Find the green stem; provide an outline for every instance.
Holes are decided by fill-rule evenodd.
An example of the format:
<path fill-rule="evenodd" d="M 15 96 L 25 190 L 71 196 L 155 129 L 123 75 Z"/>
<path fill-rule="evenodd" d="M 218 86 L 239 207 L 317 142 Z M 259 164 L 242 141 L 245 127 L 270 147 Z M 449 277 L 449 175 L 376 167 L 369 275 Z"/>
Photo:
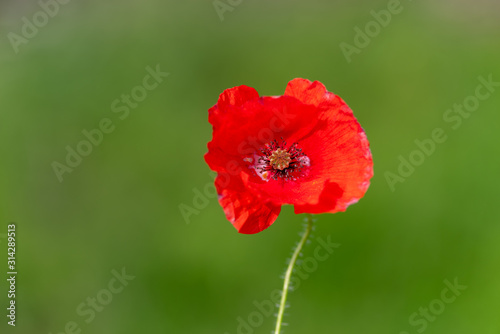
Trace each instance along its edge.
<path fill-rule="evenodd" d="M 312 230 L 313 222 L 313 218 L 311 214 L 307 214 L 307 224 L 306 229 L 300 241 L 296 247 L 294 251 L 291 259 L 285 274 L 283 289 L 278 313 L 277 318 L 276 326 L 274 334 L 280 334 L 286 302 L 287 296 L 289 289 L 290 282 L 293 271 L 294 266 Z"/>

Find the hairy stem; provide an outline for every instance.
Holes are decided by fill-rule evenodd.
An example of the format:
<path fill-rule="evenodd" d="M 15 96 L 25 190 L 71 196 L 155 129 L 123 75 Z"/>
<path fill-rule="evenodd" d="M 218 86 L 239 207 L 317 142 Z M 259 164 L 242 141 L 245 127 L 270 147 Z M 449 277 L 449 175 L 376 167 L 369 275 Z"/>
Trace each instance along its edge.
<path fill-rule="evenodd" d="M 283 318 L 290 282 L 293 271 L 294 266 L 312 230 L 313 222 L 313 218 L 311 214 L 307 214 L 307 224 L 306 229 L 300 241 L 296 247 L 294 251 L 291 259 L 285 274 L 283 289 L 281 297 L 280 305 L 277 317 L 276 327 L 274 333 L 275 334 L 280 334 Z"/>

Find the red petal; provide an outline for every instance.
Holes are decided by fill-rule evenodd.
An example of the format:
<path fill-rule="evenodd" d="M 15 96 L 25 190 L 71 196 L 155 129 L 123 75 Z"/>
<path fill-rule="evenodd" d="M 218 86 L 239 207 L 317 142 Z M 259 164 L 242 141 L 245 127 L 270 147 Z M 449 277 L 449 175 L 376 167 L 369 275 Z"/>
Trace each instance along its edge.
<path fill-rule="evenodd" d="M 246 157 L 251 157 L 268 143 L 275 139 L 283 138 L 292 142 L 299 140 L 311 132 L 318 120 L 319 114 L 318 109 L 301 103 L 292 97 L 283 96 L 281 97 L 266 97 L 248 100 L 239 106 L 229 105 L 225 103 L 219 104 L 210 109 L 209 121 L 213 124 L 213 139 L 208 145 L 209 153 L 204 157 L 212 170 L 221 171 L 228 169 L 226 163 L 238 164 L 240 169 L 248 169 L 248 165 L 242 160 Z M 234 95 L 234 90 L 240 87 L 232 88 L 231 96 Z"/>
<path fill-rule="evenodd" d="M 226 89 L 220 96 L 217 104 L 222 111 L 231 106 L 235 106 L 238 107 L 242 105 L 246 102 L 252 100 L 258 99 L 259 95 L 257 91 L 253 88 L 245 85 L 235 87 L 228 89 Z"/>
<path fill-rule="evenodd" d="M 286 94 L 292 95 L 305 103 L 316 105 L 320 113 L 319 117 L 321 121 L 317 123 L 313 131 L 299 142 L 299 146 L 309 158 L 311 165 L 306 176 L 300 177 L 296 181 L 272 180 L 266 182 L 250 175 L 243 179 L 249 187 L 257 193 L 260 198 L 267 198 L 275 204 L 294 204 L 297 213 L 307 212 L 312 213 L 344 211 L 349 205 L 354 203 L 363 196 L 369 185 L 369 181 L 373 174 L 371 153 L 369 149 L 369 145 L 363 130 L 344 101 L 334 94 L 327 91 L 321 83 L 300 79 L 295 79 L 288 85 Z"/>
<path fill-rule="evenodd" d="M 304 213 L 308 213 L 315 214 L 327 212 L 334 209 L 336 205 L 338 200 L 342 197 L 343 191 L 337 183 L 327 181 L 324 186 L 319 198 L 318 204 L 308 204 L 300 205 L 296 204 L 294 207 L 294 212 L 297 214 Z"/>
<path fill-rule="evenodd" d="M 324 85 L 318 81 L 312 82 L 306 79 L 296 78 L 289 82 L 285 90 L 284 95 L 294 97 L 306 104 L 318 105 L 320 102 L 329 97 L 325 96 L 328 93 Z"/>
<path fill-rule="evenodd" d="M 248 101 L 255 100 L 259 99 L 259 95 L 257 91 L 253 88 L 243 85 L 239 86 L 224 90 L 224 91 L 219 97 L 217 104 L 213 107 L 209 109 L 209 121 L 214 127 L 218 125 L 218 121 L 222 120 L 223 114 L 226 113 L 235 107 L 238 108 Z"/>
<path fill-rule="evenodd" d="M 233 176 L 226 173 L 219 173 L 216 179 L 215 183 L 219 196 L 219 202 L 223 208 L 227 218 L 240 233 L 247 234 L 252 234 L 257 233 L 269 227 L 277 218 L 281 210 L 281 206 L 276 206 L 271 203 L 267 203 L 257 200 L 245 187 L 238 176 Z"/>

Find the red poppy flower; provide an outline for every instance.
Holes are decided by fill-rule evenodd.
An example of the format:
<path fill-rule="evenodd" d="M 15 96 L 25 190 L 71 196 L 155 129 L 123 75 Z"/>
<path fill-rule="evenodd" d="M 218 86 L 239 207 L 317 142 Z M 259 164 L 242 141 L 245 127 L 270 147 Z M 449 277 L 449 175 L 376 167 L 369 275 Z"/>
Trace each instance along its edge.
<path fill-rule="evenodd" d="M 240 233 L 252 234 L 264 230 L 276 220 L 284 203 L 294 205 L 295 213 L 333 213 L 346 210 L 348 206 L 358 201 L 366 192 L 373 173 L 373 164 L 368 139 L 348 106 L 339 96 L 327 91 L 323 84 L 303 79 L 294 79 L 288 84 L 283 96 L 260 97 L 256 90 L 244 85 L 225 90 L 220 96 L 216 105 L 209 109 L 209 121 L 213 127 L 213 139 L 208 144 L 208 152 L 204 157 L 211 169 L 217 172 L 215 183 L 221 205 L 227 218 Z"/>

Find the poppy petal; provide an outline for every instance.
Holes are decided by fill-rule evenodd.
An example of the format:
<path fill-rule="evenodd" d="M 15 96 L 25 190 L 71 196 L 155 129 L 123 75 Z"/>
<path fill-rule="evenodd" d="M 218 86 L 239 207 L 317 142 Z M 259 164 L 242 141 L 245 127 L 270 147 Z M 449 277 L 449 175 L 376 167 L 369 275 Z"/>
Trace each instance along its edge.
<path fill-rule="evenodd" d="M 219 203 L 222 206 L 227 218 L 240 233 L 247 234 L 255 234 L 269 227 L 277 218 L 281 210 L 281 206 L 277 206 L 270 203 L 261 202 L 257 200 L 247 191 L 245 191 L 244 186 L 239 177 L 230 175 L 226 173 L 219 173 L 216 179 L 215 183 L 219 196 Z"/>

